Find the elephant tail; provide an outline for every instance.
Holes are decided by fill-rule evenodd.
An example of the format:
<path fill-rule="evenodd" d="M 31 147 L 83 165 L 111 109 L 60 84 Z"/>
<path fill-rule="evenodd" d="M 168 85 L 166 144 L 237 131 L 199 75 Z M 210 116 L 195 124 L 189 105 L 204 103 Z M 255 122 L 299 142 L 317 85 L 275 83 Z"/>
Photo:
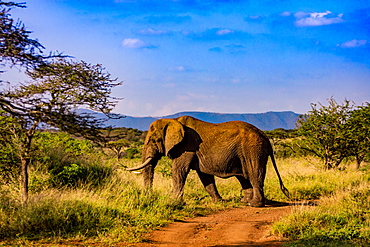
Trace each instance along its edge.
<path fill-rule="evenodd" d="M 278 170 L 275 159 L 273 152 L 271 151 L 270 155 L 272 163 L 277 175 L 279 180 L 281 192 L 282 191 L 286 197 L 290 198 L 290 194 L 288 190 L 284 185 L 281 177 Z"/>

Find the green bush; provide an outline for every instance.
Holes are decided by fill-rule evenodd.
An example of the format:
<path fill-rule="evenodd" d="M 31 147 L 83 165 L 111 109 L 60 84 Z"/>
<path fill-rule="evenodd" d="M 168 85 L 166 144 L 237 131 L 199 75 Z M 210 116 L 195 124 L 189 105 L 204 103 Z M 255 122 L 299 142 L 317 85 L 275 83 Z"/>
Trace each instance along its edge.
<path fill-rule="evenodd" d="M 126 153 L 126 158 L 131 159 L 135 158 L 139 156 L 140 156 L 141 153 L 140 152 L 137 148 L 130 148 L 125 151 Z"/>
<path fill-rule="evenodd" d="M 86 180 L 87 174 L 87 170 L 85 167 L 75 164 L 71 164 L 68 166 L 64 166 L 62 171 L 59 173 L 55 175 L 54 180 L 53 182 L 58 185 L 75 186 L 79 180 Z"/>
<path fill-rule="evenodd" d="M 92 143 L 86 140 L 76 139 L 72 137 L 68 134 L 59 132 L 55 133 L 47 132 L 41 132 L 36 141 L 36 145 L 38 149 L 38 154 L 32 173 L 31 171 L 30 189 L 35 192 L 48 186 L 59 187 L 67 186 L 68 187 L 74 187 L 87 184 L 92 185 L 99 185 L 112 174 L 112 166 L 101 166 L 102 160 Z"/>

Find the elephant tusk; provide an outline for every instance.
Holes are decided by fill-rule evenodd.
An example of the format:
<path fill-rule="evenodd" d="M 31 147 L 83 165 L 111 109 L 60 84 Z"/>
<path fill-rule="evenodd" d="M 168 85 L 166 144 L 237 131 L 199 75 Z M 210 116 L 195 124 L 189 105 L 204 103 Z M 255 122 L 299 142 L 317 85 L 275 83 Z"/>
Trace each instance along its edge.
<path fill-rule="evenodd" d="M 139 170 L 146 167 L 150 162 L 152 159 L 153 158 L 148 158 L 144 163 L 136 167 L 128 168 L 125 169 L 128 171 L 132 171 Z"/>

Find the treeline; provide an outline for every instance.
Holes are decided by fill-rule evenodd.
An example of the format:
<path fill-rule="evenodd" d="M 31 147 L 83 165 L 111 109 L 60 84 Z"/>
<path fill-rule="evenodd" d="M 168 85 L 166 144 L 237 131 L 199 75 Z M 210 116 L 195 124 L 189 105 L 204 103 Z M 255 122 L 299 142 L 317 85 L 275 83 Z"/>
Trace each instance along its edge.
<path fill-rule="evenodd" d="M 327 107 L 321 103 L 311 104 L 312 110 L 300 117 L 296 124 L 296 128 L 292 130 L 277 129 L 272 131 L 265 131 L 272 141 L 275 147 L 276 154 L 280 157 L 313 155 L 322 160 L 324 169 L 331 169 L 343 166 L 343 161 L 350 160 L 356 160 L 357 168 L 359 169 L 363 161 L 370 162 L 370 104 L 366 103 L 360 106 L 356 106 L 354 102 L 346 100 L 341 104 L 337 103 L 334 98 L 329 98 Z"/>
<path fill-rule="evenodd" d="M 114 156 L 118 159 L 125 157 L 130 159 L 142 156 L 141 155 L 141 149 L 147 132 L 136 129 L 130 128 L 121 127 L 119 128 L 109 128 L 102 131 L 106 137 L 106 140 L 103 146 L 113 152 Z"/>

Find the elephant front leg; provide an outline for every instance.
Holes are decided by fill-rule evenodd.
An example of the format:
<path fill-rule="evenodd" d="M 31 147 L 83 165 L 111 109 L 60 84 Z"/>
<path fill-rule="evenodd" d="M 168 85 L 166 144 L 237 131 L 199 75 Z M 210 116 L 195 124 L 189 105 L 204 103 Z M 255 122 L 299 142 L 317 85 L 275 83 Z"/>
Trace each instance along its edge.
<path fill-rule="evenodd" d="M 213 175 L 206 174 L 201 172 L 197 170 L 198 175 L 203 185 L 206 190 L 210 195 L 213 201 L 216 202 L 222 200 L 222 198 L 219 193 L 216 186 L 215 181 L 215 179 Z"/>
<path fill-rule="evenodd" d="M 144 185 L 146 189 L 151 189 L 153 185 L 154 173 L 154 166 L 152 165 L 147 166 L 149 167 L 144 168 L 142 172 L 144 179 Z"/>
<path fill-rule="evenodd" d="M 181 162 L 181 160 L 173 160 L 172 170 L 173 186 L 173 193 L 176 198 L 180 200 L 182 200 L 184 192 L 184 188 L 187 176 L 188 175 L 190 170 L 189 165 L 189 164 Z"/>

